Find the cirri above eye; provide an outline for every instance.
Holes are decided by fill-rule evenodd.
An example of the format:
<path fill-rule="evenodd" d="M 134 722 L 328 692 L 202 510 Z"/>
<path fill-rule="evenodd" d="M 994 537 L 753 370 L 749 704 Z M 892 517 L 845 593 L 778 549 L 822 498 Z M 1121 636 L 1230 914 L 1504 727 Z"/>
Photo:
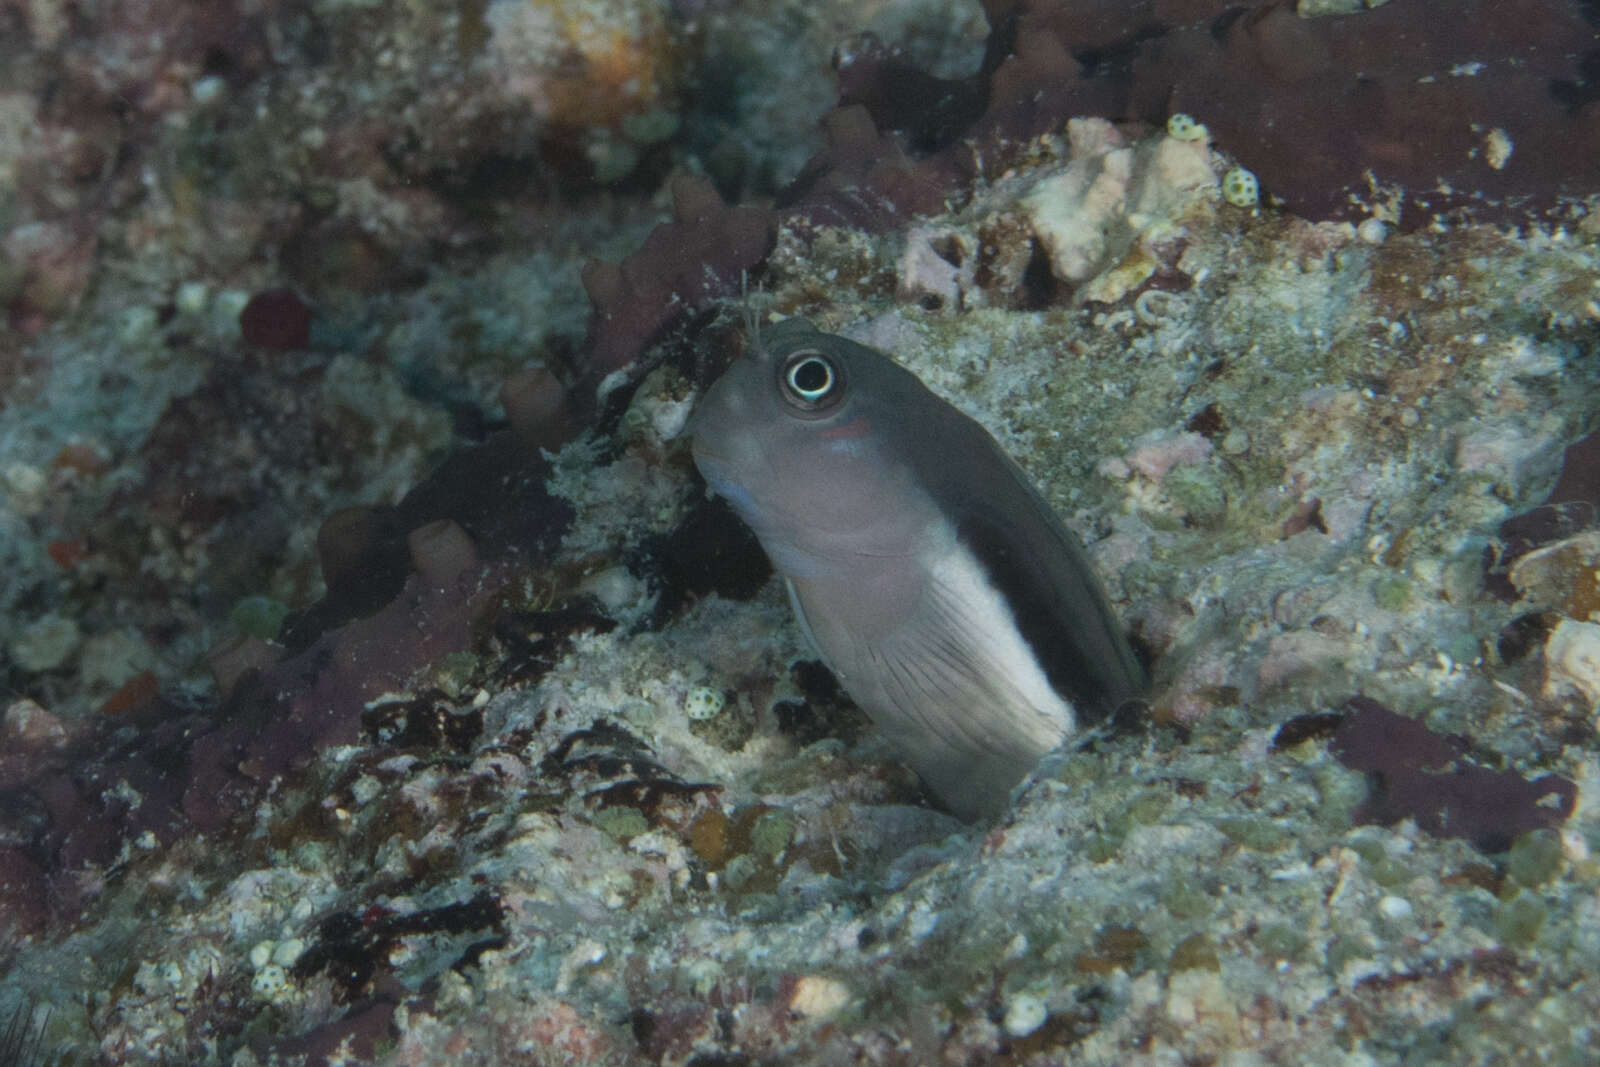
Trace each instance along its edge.
<path fill-rule="evenodd" d="M 780 378 L 781 386 L 786 400 L 805 411 L 814 411 L 830 406 L 839 399 L 843 391 L 842 375 L 832 360 L 815 350 L 808 349 L 794 354 L 784 364 Z"/>

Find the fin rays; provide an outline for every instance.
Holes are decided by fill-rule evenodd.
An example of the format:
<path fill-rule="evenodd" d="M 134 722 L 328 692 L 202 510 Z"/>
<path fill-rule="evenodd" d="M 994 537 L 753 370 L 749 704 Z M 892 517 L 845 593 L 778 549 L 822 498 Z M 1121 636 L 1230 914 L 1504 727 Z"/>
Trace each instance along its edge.
<path fill-rule="evenodd" d="M 958 558 L 952 565 L 935 571 L 924 588 L 922 608 L 911 625 L 889 636 L 870 653 L 884 672 L 884 689 L 908 722 L 930 732 L 950 747 L 1011 758 L 1034 759 L 1053 746 L 1072 725 L 1071 711 L 1047 688 L 1002 601 L 967 558 Z"/>

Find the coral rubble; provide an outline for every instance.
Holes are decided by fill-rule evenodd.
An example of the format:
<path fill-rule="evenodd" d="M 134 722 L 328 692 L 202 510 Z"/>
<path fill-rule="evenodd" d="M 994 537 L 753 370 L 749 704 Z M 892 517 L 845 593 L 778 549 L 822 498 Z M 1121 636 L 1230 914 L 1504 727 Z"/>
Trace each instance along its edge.
<path fill-rule="evenodd" d="M 1600 1015 L 1600 617 L 1595 387 L 1600 383 L 1600 131 L 1591 4 L 1388 4 L 994 1 L 497 0 L 445 6 L 328 1 L 195 5 L 0 5 L 0 678 L 0 1047 L 78 1063 L 641 1063 L 1584 1062 Z M 807 650 L 758 545 L 694 475 L 681 434 L 694 401 L 768 317 L 793 314 L 889 352 L 996 435 L 1085 541 L 1155 679 L 1150 709 L 1051 754 L 997 823 L 970 826 L 941 811 Z"/>

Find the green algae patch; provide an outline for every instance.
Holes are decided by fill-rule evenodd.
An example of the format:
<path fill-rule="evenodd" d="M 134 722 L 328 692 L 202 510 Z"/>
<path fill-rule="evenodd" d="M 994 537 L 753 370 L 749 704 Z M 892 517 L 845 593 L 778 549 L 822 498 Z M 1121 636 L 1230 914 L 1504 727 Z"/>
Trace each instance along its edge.
<path fill-rule="evenodd" d="M 1119 970 L 1135 973 L 1143 968 L 1143 957 L 1149 945 L 1149 937 L 1133 926 L 1109 926 L 1100 931 L 1092 948 L 1077 955 L 1074 962 L 1075 969 L 1083 973 L 1107 975 Z"/>
<path fill-rule="evenodd" d="M 1208 467 L 1184 467 L 1174 470 L 1162 485 L 1175 505 L 1182 513 L 1184 526 L 1206 530 L 1220 530 L 1225 524 L 1228 512 L 1228 492 L 1218 471 Z"/>
<path fill-rule="evenodd" d="M 1366 798 L 1369 788 L 1365 775 L 1330 761 L 1318 766 L 1313 773 L 1313 781 L 1320 802 L 1313 814 L 1319 823 L 1330 829 L 1341 830 L 1353 825 L 1355 811 Z"/>
<path fill-rule="evenodd" d="M 1123 836 L 1119 834 L 1103 833 L 1095 833 L 1086 838 L 1082 847 L 1082 853 L 1091 862 L 1097 864 L 1107 863 L 1116 858 L 1122 846 Z"/>
<path fill-rule="evenodd" d="M 1197 933 L 1189 936 L 1179 943 L 1174 949 L 1169 962 L 1169 969 L 1174 973 L 1186 970 L 1206 970 L 1220 974 L 1221 966 L 1215 944 L 1206 935 Z"/>
<path fill-rule="evenodd" d="M 1524 892 L 1498 906 L 1493 915 L 1493 927 L 1503 943 L 1511 947 L 1524 948 L 1532 945 L 1538 938 L 1548 916 L 1548 908 L 1540 898 L 1530 893 Z"/>
<path fill-rule="evenodd" d="M 1514 841 L 1507 857 L 1507 873 L 1512 880 L 1525 887 L 1538 887 L 1557 877 L 1563 866 L 1563 849 L 1559 834 L 1555 830 L 1541 829 L 1523 834 Z"/>
<path fill-rule="evenodd" d="M 1259 852 L 1276 852 L 1290 844 L 1291 836 L 1287 829 L 1269 820 L 1249 817 L 1224 817 L 1213 821 L 1216 828 L 1235 844 Z"/>
<path fill-rule="evenodd" d="M 1301 958 L 1305 952 L 1308 943 L 1306 937 L 1298 931 L 1282 924 L 1268 924 L 1258 931 L 1255 938 L 1255 946 L 1267 958 L 1279 960 L 1295 960 Z"/>
<path fill-rule="evenodd" d="M 1160 901 L 1174 918 L 1182 920 L 1202 918 L 1211 914 L 1216 902 L 1212 896 L 1184 881 L 1171 881 L 1163 887 L 1160 894 Z"/>
<path fill-rule="evenodd" d="M 1373 881 L 1387 889 L 1393 889 L 1410 881 L 1416 875 L 1410 867 L 1391 856 L 1383 858 L 1369 868 Z"/>
<path fill-rule="evenodd" d="M 1374 581 L 1372 588 L 1373 597 L 1379 607 L 1387 611 L 1402 611 L 1410 604 L 1412 596 L 1412 582 L 1404 576 L 1384 576 Z"/>
<path fill-rule="evenodd" d="M 1166 787 L 1154 787 L 1140 791 L 1111 821 L 1110 828 L 1123 834 L 1136 827 L 1157 824 L 1172 802 L 1172 791 Z"/>
<path fill-rule="evenodd" d="M 289 610 L 287 605 L 273 598 L 261 595 L 252 595 L 239 599 L 230 613 L 230 620 L 242 634 L 264 640 L 276 639 Z"/>
<path fill-rule="evenodd" d="M 788 846 L 794 836 L 795 824 L 793 816 L 785 811 L 774 809 L 758 818 L 750 830 L 750 845 L 752 852 L 773 859 Z"/>
<path fill-rule="evenodd" d="M 597 828 L 617 842 L 624 843 L 648 831 L 650 826 L 644 815 L 635 809 L 623 807 L 602 808 L 593 814 L 592 821 Z"/>
<path fill-rule="evenodd" d="M 1349 935 L 1340 935 L 1330 942 L 1325 955 L 1328 972 L 1335 977 L 1339 976 L 1349 964 L 1356 961 L 1372 959 L 1375 950 L 1362 938 Z"/>

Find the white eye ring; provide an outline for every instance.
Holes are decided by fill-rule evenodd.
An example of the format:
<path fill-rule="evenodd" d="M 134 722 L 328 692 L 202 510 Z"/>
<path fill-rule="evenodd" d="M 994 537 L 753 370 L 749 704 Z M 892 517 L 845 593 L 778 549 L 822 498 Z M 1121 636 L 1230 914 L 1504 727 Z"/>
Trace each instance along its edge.
<path fill-rule="evenodd" d="M 804 350 L 793 355 L 784 366 L 781 381 L 790 401 L 803 409 L 813 410 L 828 403 L 839 390 L 841 378 L 833 362 L 816 350 Z"/>

